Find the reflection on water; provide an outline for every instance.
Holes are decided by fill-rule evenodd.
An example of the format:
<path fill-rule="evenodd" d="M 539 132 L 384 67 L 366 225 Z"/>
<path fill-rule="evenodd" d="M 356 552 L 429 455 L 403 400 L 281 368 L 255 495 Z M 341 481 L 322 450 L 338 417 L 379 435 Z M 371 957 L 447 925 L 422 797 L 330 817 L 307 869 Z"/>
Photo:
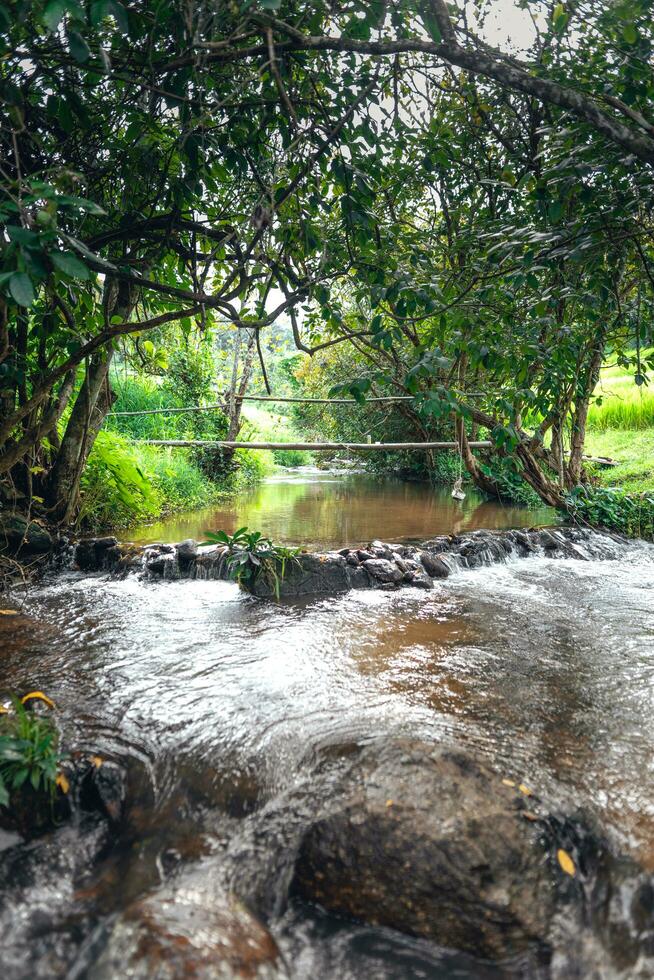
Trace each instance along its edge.
<path fill-rule="evenodd" d="M 205 530 L 223 529 L 231 533 L 242 525 L 263 531 L 275 541 L 317 548 L 362 544 L 377 538 L 388 541 L 418 540 L 441 534 L 454 534 L 480 528 L 503 528 L 553 523 L 555 516 L 551 509 L 544 507 L 535 510 L 488 501 L 471 489 L 463 502 L 453 500 L 449 488 L 356 474 L 341 476 L 321 472 L 313 468 L 303 468 L 295 473 L 275 477 L 229 501 L 133 529 L 130 533 L 132 540 L 142 543 L 157 541 L 178 541 L 187 538 L 202 539 Z"/>

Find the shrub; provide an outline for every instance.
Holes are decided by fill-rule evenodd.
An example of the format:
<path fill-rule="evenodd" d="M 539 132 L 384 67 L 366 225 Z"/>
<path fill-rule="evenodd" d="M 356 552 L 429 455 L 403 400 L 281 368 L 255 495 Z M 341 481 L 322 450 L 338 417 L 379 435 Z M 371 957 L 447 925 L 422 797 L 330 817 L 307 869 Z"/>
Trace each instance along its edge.
<path fill-rule="evenodd" d="M 494 457 L 491 462 L 480 463 L 480 467 L 484 473 L 495 481 L 502 499 L 516 503 L 526 507 L 537 508 L 543 505 L 541 500 L 535 492 L 524 480 L 514 458 L 506 456 L 502 458 Z"/>
<path fill-rule="evenodd" d="M 155 490 L 139 463 L 135 450 L 126 439 L 114 433 L 101 431 L 96 439 L 81 480 L 81 503 L 78 522 L 92 527 L 119 526 L 156 516 L 161 510 L 161 496 Z"/>
<path fill-rule="evenodd" d="M 26 784 L 30 785 L 34 790 L 54 794 L 59 764 L 62 760 L 58 747 L 59 738 L 55 725 L 50 719 L 27 711 L 21 701 L 13 699 L 13 712 L 7 712 L 0 715 L 0 805 L 9 806 L 10 793 L 19 790 Z"/>
<path fill-rule="evenodd" d="M 203 506 L 220 496 L 222 488 L 206 476 L 197 465 L 190 450 L 162 447 L 140 446 L 134 448 L 135 456 L 161 502 L 160 512 L 167 512 Z"/>
<path fill-rule="evenodd" d="M 259 577 L 263 578 L 279 599 L 280 583 L 285 576 L 287 565 L 291 562 L 296 562 L 299 549 L 276 545 L 268 538 L 263 536 L 261 532 L 249 532 L 246 525 L 230 535 L 222 529 L 216 532 L 206 531 L 207 540 L 204 544 L 214 544 L 225 545 L 227 550 L 225 559 L 229 575 L 233 579 L 242 587 L 250 590 Z"/>
<path fill-rule="evenodd" d="M 182 407 L 180 400 L 170 390 L 151 378 L 138 376 L 130 376 L 123 378 L 112 378 L 112 386 L 117 398 L 112 408 L 112 412 L 135 411 L 147 411 L 163 408 Z M 189 422 L 189 416 L 184 414 L 159 414 L 116 417 L 108 416 L 105 425 L 106 429 L 138 440 L 145 439 L 184 438 Z"/>
<path fill-rule="evenodd" d="M 251 450 L 239 449 L 234 452 L 234 463 L 237 468 L 235 474 L 233 484 L 235 488 L 242 486 L 250 486 L 259 482 L 272 472 L 273 468 L 270 454 L 262 450 Z"/>
<path fill-rule="evenodd" d="M 566 498 L 573 519 L 597 527 L 606 527 L 630 535 L 654 540 L 654 492 L 635 494 L 616 488 L 578 486 Z"/>
<path fill-rule="evenodd" d="M 275 450 L 273 454 L 274 461 L 277 465 L 292 468 L 308 465 L 312 462 L 312 455 L 309 451 L 293 449 Z"/>

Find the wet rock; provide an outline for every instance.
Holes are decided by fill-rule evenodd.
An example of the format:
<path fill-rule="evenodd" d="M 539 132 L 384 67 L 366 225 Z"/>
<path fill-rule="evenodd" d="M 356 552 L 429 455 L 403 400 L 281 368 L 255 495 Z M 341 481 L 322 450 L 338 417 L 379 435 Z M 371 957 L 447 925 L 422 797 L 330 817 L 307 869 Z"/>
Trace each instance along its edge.
<path fill-rule="evenodd" d="M 186 976 L 200 980 L 283 980 L 288 974 L 275 941 L 263 925 L 233 898 L 227 896 L 216 880 L 216 872 L 208 862 L 187 870 L 157 891 L 130 906 L 114 925 L 104 949 L 92 969 L 93 980 L 115 980 L 119 977 L 129 977 L 133 980 L 180 980 Z"/>
<path fill-rule="evenodd" d="M 360 549 L 356 552 L 358 560 L 363 563 L 368 560 L 374 559 L 374 555 L 371 551 Z"/>
<path fill-rule="evenodd" d="M 300 554 L 295 561 L 286 563 L 283 578 L 281 574 L 281 565 L 277 566 L 279 596 L 326 595 L 349 591 L 353 586 L 353 577 L 350 573 L 358 571 L 347 564 L 343 555 Z M 274 578 L 261 574 L 248 589 L 253 595 L 264 598 L 274 597 L 276 593 Z"/>
<path fill-rule="evenodd" d="M 396 563 L 382 558 L 366 560 L 362 565 L 372 577 L 383 583 L 397 583 L 402 580 L 404 572 L 398 567 Z"/>
<path fill-rule="evenodd" d="M 293 887 L 303 896 L 332 910 L 433 940 L 439 944 L 491 958 L 510 956 L 530 948 L 544 950 L 555 903 L 553 876 L 536 827 L 524 818 L 525 805 L 518 792 L 503 785 L 499 777 L 460 751 L 405 740 L 370 747 L 345 775 L 336 796 L 314 822 L 302 840 Z"/>
<path fill-rule="evenodd" d="M 432 578 L 425 572 L 420 572 L 416 573 L 407 573 L 412 575 L 411 579 L 405 580 L 409 586 L 426 590 L 434 589 L 434 583 Z"/>
<path fill-rule="evenodd" d="M 180 569 L 177 559 L 177 552 L 175 546 L 171 545 L 155 545 L 147 547 L 143 556 L 145 569 L 151 574 L 169 579 L 179 577 Z"/>
<path fill-rule="evenodd" d="M 28 555 L 47 554 L 52 550 L 54 543 L 50 533 L 41 525 L 34 520 L 29 521 L 21 515 L 0 510 L 0 552 L 4 552 L 14 555 Z"/>
<path fill-rule="evenodd" d="M 95 815 L 83 815 L 78 824 L 69 824 L 28 844 L 20 843 L 0 852 L 0 929 L 2 936 L 2 980 L 47 980 L 67 976 L 76 958 L 81 938 L 93 925 L 78 889 L 83 877 L 94 865 L 110 841 L 108 824 Z"/>
<path fill-rule="evenodd" d="M 96 810 L 104 815 L 113 823 L 118 823 L 122 815 L 126 792 L 126 778 L 124 770 L 117 764 L 110 761 L 98 759 L 95 763 L 90 763 L 82 783 L 82 790 L 81 794 L 82 804 L 87 810 Z"/>
<path fill-rule="evenodd" d="M 451 550 L 453 545 L 460 539 L 443 535 L 426 541 L 422 543 L 421 548 L 432 553 L 447 552 Z"/>
<path fill-rule="evenodd" d="M 69 797 L 57 789 L 53 795 L 41 789 L 35 790 L 30 783 L 25 783 L 17 790 L 11 791 L 9 806 L 0 806 L 0 828 L 18 833 L 24 840 L 31 840 L 49 831 L 70 817 L 71 809 Z"/>
<path fill-rule="evenodd" d="M 198 555 L 198 547 L 197 542 L 193 539 L 186 539 L 176 545 L 176 549 L 177 559 L 181 567 L 186 567 L 194 561 L 195 561 Z"/>
<path fill-rule="evenodd" d="M 346 557 L 346 563 L 350 566 L 354 567 L 358 567 L 359 563 L 359 560 L 356 554 L 348 553 Z"/>
<path fill-rule="evenodd" d="M 451 571 L 441 556 L 434 556 L 424 551 L 420 556 L 420 561 L 426 573 L 432 578 L 447 578 Z"/>
<path fill-rule="evenodd" d="M 74 554 L 74 560 L 81 571 L 98 571 L 112 568 L 120 561 L 122 554 L 116 537 L 108 537 L 84 539 L 76 544 Z"/>

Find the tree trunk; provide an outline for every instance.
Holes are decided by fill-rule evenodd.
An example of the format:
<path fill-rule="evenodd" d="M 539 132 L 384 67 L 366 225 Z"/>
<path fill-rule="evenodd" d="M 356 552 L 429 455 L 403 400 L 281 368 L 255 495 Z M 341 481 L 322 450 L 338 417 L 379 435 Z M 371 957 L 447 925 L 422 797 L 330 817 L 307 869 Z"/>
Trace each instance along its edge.
<path fill-rule="evenodd" d="M 84 379 L 76 399 L 53 467 L 49 475 L 46 492 L 46 503 L 54 520 L 65 524 L 72 522 L 77 506 L 80 481 L 87 459 L 106 415 L 115 399 L 111 391 L 108 376 L 113 353 L 112 346 L 96 351 L 87 362 Z M 104 310 L 107 321 L 115 314 L 124 320 L 128 320 L 137 298 L 137 292 L 133 285 L 106 279 L 104 294 Z"/>
<path fill-rule="evenodd" d="M 456 440 L 460 448 L 461 455 L 467 470 L 474 483 L 478 488 L 492 496 L 499 497 L 501 494 L 498 486 L 496 482 L 482 471 L 476 458 L 470 448 L 466 432 L 464 419 L 457 417 L 455 421 Z"/>
<path fill-rule="evenodd" d="M 586 428 L 590 399 L 598 382 L 604 353 L 604 330 L 598 336 L 579 396 L 575 403 L 575 411 L 572 422 L 571 447 L 567 471 L 569 485 L 573 487 L 579 484 L 582 478 L 583 470 L 583 456 Z"/>
<path fill-rule="evenodd" d="M 66 523 L 71 520 L 76 506 L 81 475 L 88 456 L 108 408 L 108 399 L 98 397 L 108 384 L 108 373 L 113 351 L 109 350 L 94 354 L 87 365 L 83 382 L 75 402 L 56 460 L 49 477 L 46 501 L 54 520 Z"/>

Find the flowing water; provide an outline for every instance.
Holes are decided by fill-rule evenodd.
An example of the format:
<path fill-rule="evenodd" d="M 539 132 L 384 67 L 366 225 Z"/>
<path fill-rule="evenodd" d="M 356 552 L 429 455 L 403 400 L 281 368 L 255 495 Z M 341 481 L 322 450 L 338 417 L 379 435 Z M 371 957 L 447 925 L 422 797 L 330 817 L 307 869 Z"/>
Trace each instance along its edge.
<path fill-rule="evenodd" d="M 46 690 L 62 707 L 68 742 L 125 761 L 132 766 L 131 845 L 104 877 L 108 911 L 119 907 L 159 879 L 170 854 L 185 858 L 219 851 L 235 825 L 261 803 L 295 784 L 319 753 L 330 746 L 401 734 L 438 742 L 453 735 L 500 771 L 569 808 L 579 804 L 598 816 L 612 841 L 654 871 L 654 547 L 641 543 L 612 545 L 612 560 L 571 561 L 537 556 L 455 573 L 430 592 L 355 592 L 335 598 L 267 603 L 248 598 L 229 582 L 187 580 L 160 582 L 66 572 L 14 599 L 23 616 L 0 618 L 3 687 Z M 462 508 L 424 488 L 357 478 L 306 477 L 266 485 L 232 506 L 138 532 L 138 538 L 173 540 L 212 527 L 243 523 L 288 540 L 326 543 L 425 537 L 453 529 L 534 523 L 534 513 L 493 507 L 469 496 Z M 293 905 L 270 926 L 288 956 L 295 980 L 329 980 L 333 978 L 496 977 L 502 972 L 387 930 L 358 926 L 314 909 Z M 228 812 L 231 830 L 211 817 Z"/>

